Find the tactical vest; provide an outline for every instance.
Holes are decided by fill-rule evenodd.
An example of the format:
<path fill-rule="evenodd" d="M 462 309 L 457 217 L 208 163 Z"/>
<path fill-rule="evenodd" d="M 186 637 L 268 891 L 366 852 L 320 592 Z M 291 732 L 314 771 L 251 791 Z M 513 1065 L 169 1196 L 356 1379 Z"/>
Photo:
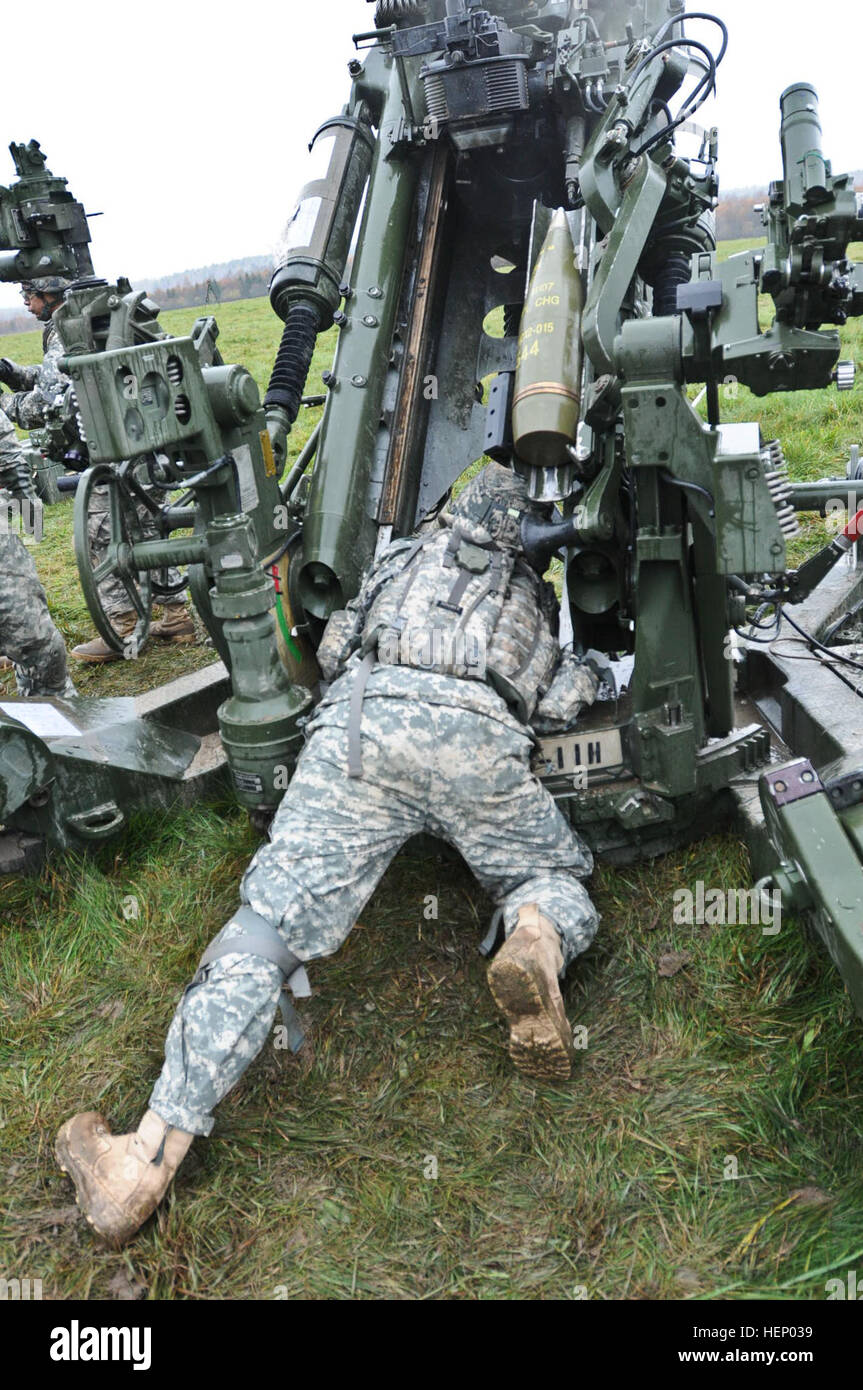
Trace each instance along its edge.
<path fill-rule="evenodd" d="M 550 683 L 560 654 L 553 628 L 554 593 L 525 562 L 512 551 L 477 542 L 459 521 L 451 527 L 415 539 L 399 558 L 400 566 L 376 595 L 365 617 L 363 652 L 375 652 L 379 664 L 407 666 L 449 676 L 487 681 L 506 701 L 523 723 L 528 721 L 540 697 Z"/>

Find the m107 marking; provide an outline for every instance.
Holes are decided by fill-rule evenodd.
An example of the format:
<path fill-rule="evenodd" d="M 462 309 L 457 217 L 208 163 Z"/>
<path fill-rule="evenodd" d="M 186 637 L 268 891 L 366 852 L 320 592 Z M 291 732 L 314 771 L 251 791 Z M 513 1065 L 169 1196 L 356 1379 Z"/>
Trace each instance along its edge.
<path fill-rule="evenodd" d="M 616 769 L 623 765 L 623 755 L 621 735 L 618 729 L 587 734 L 545 738 L 538 740 L 546 766 L 544 775 L 548 776 L 600 772 Z"/>

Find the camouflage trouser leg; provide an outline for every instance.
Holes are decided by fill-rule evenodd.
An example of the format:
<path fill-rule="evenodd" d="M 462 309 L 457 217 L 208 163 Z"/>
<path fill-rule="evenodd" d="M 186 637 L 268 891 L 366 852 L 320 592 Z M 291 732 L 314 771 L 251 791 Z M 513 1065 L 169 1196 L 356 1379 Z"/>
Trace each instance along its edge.
<path fill-rule="evenodd" d="M 109 493 L 107 488 L 97 488 L 92 492 L 88 516 L 88 534 L 91 566 L 95 568 L 103 560 L 110 540 Z M 99 585 L 99 595 L 106 614 L 111 620 L 132 612 L 132 604 L 126 589 L 119 579 L 109 577 Z M 138 508 L 139 519 L 146 532 L 152 530 L 152 519 L 141 504 Z M 185 605 L 186 598 L 184 593 L 172 599 L 165 599 L 162 606 Z M 176 567 L 168 570 L 168 582 L 172 584 L 178 582 L 181 576 Z"/>
<path fill-rule="evenodd" d="M 326 711 L 326 723 L 312 734 L 274 822 L 271 841 L 256 854 L 243 880 L 242 901 L 278 930 L 288 949 L 303 961 L 332 954 L 341 946 L 400 846 L 423 829 L 455 843 L 503 911 L 506 930 L 513 930 L 520 906 L 535 902 L 558 928 L 566 965 L 590 944 L 600 919 L 579 879 L 591 871 L 592 858 L 529 769 L 530 739 L 482 715 L 418 701 L 367 698 L 363 723 L 363 778 L 347 779 L 346 704 Z M 280 969 L 260 957 L 230 954 L 208 965 L 185 993 L 166 1040 L 164 1067 L 149 1105 L 169 1123 L 190 1133 L 210 1133 L 212 1110 L 238 1080 L 269 1036 L 280 992 Z M 217 938 L 245 934 L 244 926 L 230 921 Z"/>
<path fill-rule="evenodd" d="M 0 649 L 13 662 L 18 692 L 21 696 L 61 696 L 75 694 L 74 686 L 68 676 L 65 644 L 50 615 L 44 591 L 38 577 L 33 560 L 19 537 L 9 533 L 0 533 Z"/>
<path fill-rule="evenodd" d="M 35 499 L 37 495 L 31 470 L 13 426 L 4 413 L 0 410 L 0 489 L 6 488 L 13 497 Z"/>

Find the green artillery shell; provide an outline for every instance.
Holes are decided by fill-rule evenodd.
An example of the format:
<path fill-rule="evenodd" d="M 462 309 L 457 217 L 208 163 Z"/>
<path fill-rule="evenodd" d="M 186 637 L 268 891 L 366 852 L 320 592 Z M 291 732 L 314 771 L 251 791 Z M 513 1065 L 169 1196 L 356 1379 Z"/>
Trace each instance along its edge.
<path fill-rule="evenodd" d="M 564 210 L 559 210 L 554 216 L 533 273 L 521 321 L 513 405 L 513 434 L 517 456 L 531 467 L 556 468 L 567 463 L 566 447 L 575 441 L 579 419 L 582 358 L 581 327 L 584 298 L 581 277 L 575 262 L 575 250 Z"/>

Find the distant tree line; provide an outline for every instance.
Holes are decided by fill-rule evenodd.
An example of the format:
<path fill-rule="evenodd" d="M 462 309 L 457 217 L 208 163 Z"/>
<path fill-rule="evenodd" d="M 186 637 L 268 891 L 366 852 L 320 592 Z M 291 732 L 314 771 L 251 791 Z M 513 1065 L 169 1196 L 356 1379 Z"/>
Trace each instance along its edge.
<path fill-rule="evenodd" d="M 220 302 L 250 299 L 265 296 L 268 292 L 270 273 L 262 270 L 242 273 L 216 279 L 214 283 L 218 286 Z M 208 280 L 188 281 L 168 287 L 155 288 L 152 292 L 153 297 L 163 310 L 168 310 L 201 306 L 207 302 Z"/>
<path fill-rule="evenodd" d="M 721 197 L 717 211 L 717 237 L 719 241 L 746 239 L 765 239 L 766 229 L 761 219 L 761 214 L 754 211 L 755 206 L 768 201 L 768 191 L 751 188 L 732 192 Z M 858 193 L 863 191 L 863 171 L 853 175 Z"/>
<path fill-rule="evenodd" d="M 754 212 L 754 205 L 767 202 L 767 193 L 754 189 L 721 197 L 717 211 L 717 223 L 716 232 L 718 241 L 745 239 L 764 239 L 766 230 L 762 222 L 760 213 Z"/>

